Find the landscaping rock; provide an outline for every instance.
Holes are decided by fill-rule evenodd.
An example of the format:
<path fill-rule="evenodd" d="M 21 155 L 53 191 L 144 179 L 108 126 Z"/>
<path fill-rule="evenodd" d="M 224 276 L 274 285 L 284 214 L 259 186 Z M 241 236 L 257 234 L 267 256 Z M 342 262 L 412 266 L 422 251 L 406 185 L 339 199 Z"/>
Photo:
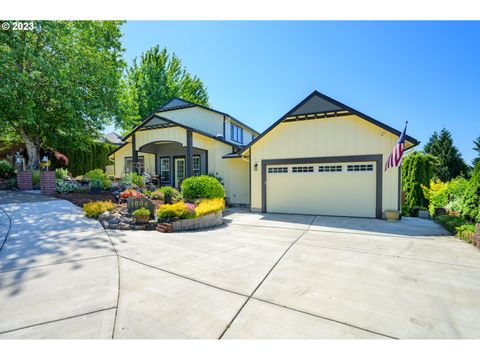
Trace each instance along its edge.
<path fill-rule="evenodd" d="M 110 211 L 106 211 L 98 216 L 98 220 L 101 222 L 105 221 L 106 222 L 110 221 L 113 217 L 113 216 Z"/>
<path fill-rule="evenodd" d="M 124 223 L 123 222 L 118 224 L 118 229 L 121 230 L 129 230 L 133 227 L 130 224 Z"/>
<path fill-rule="evenodd" d="M 110 224 L 106 221 L 101 221 L 102 226 L 106 229 L 110 228 Z"/>

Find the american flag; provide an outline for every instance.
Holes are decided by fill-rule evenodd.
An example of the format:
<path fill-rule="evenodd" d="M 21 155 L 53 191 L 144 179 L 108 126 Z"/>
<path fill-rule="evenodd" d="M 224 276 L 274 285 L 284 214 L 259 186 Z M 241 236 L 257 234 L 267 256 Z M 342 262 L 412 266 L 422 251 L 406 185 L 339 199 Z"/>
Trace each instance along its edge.
<path fill-rule="evenodd" d="M 408 122 L 407 122 L 403 131 L 401 134 L 399 139 L 395 146 L 386 163 L 385 164 L 385 171 L 391 167 L 397 167 L 401 165 L 402 161 L 402 156 L 404 151 L 406 134 L 406 130 Z"/>

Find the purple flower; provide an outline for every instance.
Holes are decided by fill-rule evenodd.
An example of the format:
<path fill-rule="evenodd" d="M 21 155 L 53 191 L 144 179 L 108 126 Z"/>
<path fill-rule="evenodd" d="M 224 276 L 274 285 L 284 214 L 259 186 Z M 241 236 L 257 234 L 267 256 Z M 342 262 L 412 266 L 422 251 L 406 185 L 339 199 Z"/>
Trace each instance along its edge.
<path fill-rule="evenodd" d="M 195 205 L 191 203 L 187 203 L 184 205 L 186 205 L 189 211 L 190 212 L 194 212 L 195 208 Z"/>

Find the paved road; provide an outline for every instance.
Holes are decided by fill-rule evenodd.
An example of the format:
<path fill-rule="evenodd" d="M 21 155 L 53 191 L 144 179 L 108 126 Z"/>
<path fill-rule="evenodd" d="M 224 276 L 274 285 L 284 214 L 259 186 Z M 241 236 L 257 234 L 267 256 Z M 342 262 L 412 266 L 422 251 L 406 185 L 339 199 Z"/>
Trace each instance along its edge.
<path fill-rule="evenodd" d="M 78 208 L 62 200 L 0 205 L 12 219 L 12 229 L 0 257 L 0 337 L 55 338 L 59 337 L 88 338 L 417 338 L 480 338 L 480 252 L 472 246 L 452 237 L 434 222 L 421 219 L 406 219 L 396 223 L 377 220 L 325 217 L 252 214 L 244 211 L 227 211 L 227 226 L 207 231 L 173 233 L 108 231 L 108 237 L 97 222 L 84 218 Z"/>

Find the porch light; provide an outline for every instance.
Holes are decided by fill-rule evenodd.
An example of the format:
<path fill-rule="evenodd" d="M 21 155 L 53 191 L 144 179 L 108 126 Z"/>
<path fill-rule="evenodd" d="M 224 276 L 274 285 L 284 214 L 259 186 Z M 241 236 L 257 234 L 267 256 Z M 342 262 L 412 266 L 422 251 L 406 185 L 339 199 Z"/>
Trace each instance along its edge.
<path fill-rule="evenodd" d="M 257 171 L 258 169 L 258 163 L 257 161 L 254 165 L 254 171 Z"/>

